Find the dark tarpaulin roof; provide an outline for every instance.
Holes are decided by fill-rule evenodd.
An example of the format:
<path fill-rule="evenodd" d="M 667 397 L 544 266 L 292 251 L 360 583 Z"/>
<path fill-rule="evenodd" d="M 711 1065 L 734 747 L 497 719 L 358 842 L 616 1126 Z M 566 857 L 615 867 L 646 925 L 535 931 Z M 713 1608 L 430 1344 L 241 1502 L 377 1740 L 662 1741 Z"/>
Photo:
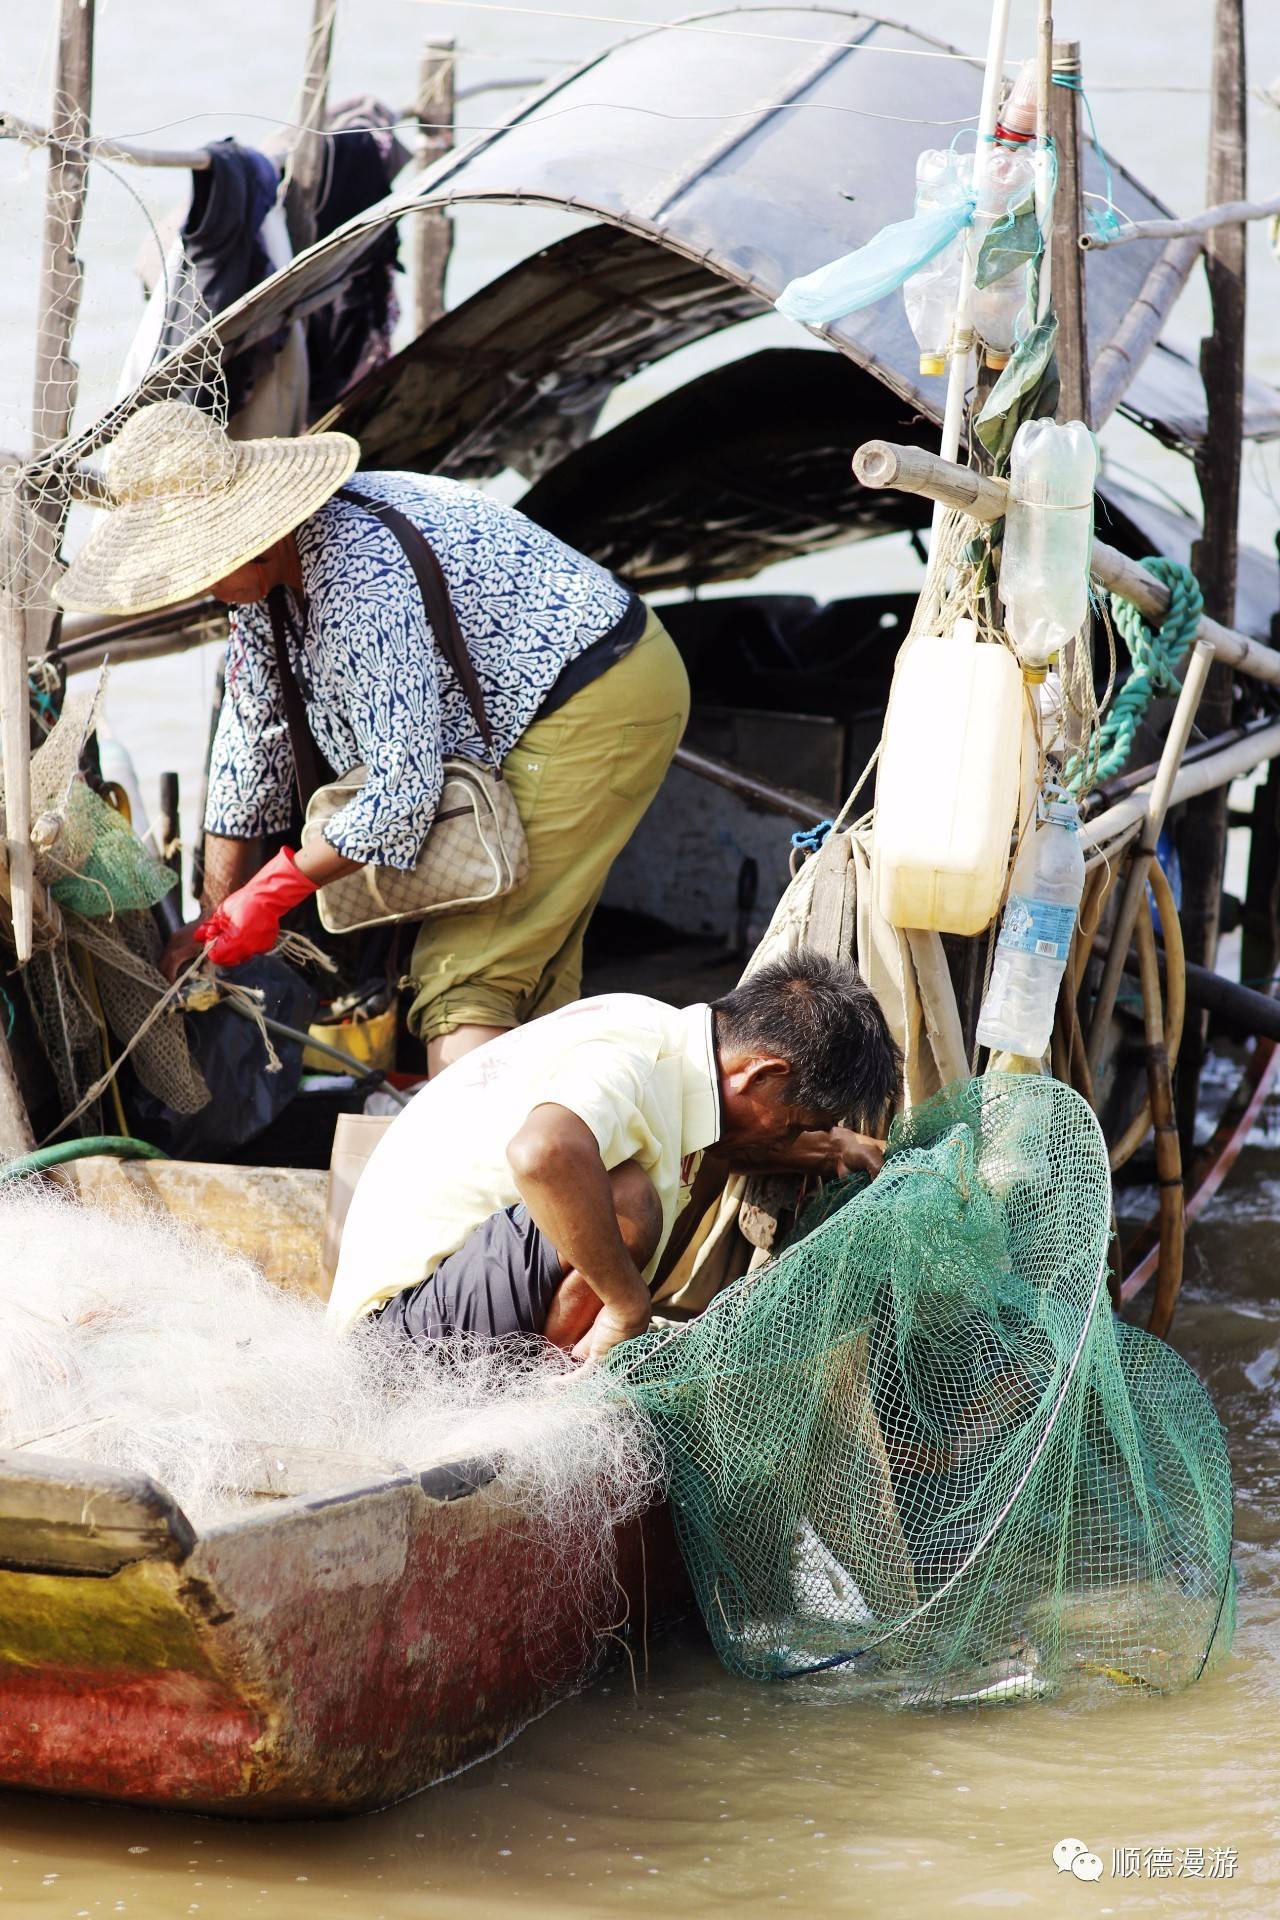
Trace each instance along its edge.
<path fill-rule="evenodd" d="M 932 503 L 917 496 L 864 490 L 851 473 L 850 448 L 869 437 L 928 443 L 935 430 L 866 373 L 835 354 L 802 348 L 766 350 L 709 371 L 571 453 L 538 481 L 518 504 L 537 521 L 650 592 L 746 578 L 783 559 L 868 537 L 928 527 Z M 1199 522 L 1105 476 L 1100 485 L 1099 528 L 1107 540 L 1135 557 L 1154 552 L 1187 562 Z M 1239 629 L 1265 640 L 1280 591 L 1276 560 L 1244 546 L 1240 556 L 1236 619 Z"/>
<path fill-rule="evenodd" d="M 341 409 L 342 424 L 367 434 L 385 408 L 411 417 L 428 391 L 432 420 L 445 421 L 454 395 L 463 394 L 469 457 L 531 473 L 546 469 L 528 433 L 535 418 L 552 426 L 560 390 L 583 438 L 608 379 L 744 315 L 740 298 L 688 294 L 664 344 L 665 313 L 648 305 L 649 242 L 726 282 L 768 307 L 789 280 L 866 241 L 913 205 L 915 155 L 924 145 L 949 143 L 964 115 L 976 116 L 982 72 L 972 61 L 912 57 L 954 49 L 905 27 L 839 8 L 776 8 L 704 16 L 705 34 L 658 28 L 616 47 L 529 102 L 509 126 L 423 175 L 421 202 L 516 201 L 561 207 L 616 224 L 635 244 L 599 232 L 580 234 L 525 263 L 457 310 L 448 337 L 435 328 L 380 372 Z M 826 329 L 824 337 L 924 415 L 939 418 L 945 383 L 921 379 L 901 297 L 895 295 Z M 1173 444 L 1193 445 L 1204 431 L 1204 395 L 1198 369 L 1187 357 L 1162 346 L 1136 375 L 1122 408 Z M 1089 337 L 1095 351 L 1119 327 L 1160 250 L 1159 242 L 1143 242 L 1086 256 Z M 1114 195 L 1122 213 L 1139 220 L 1168 211 L 1121 168 L 1112 166 Z M 1280 432 L 1280 396 L 1251 381 L 1246 429 L 1257 436 Z M 473 440 L 484 374 L 474 364 L 449 366 L 436 349 L 465 354 L 472 341 L 487 355 L 492 429 Z M 399 457 L 408 436 L 374 424 L 369 459 Z M 1107 179 L 1091 149 L 1085 163 L 1087 191 L 1102 194 Z M 433 431 L 430 442 L 455 470 L 463 470 L 461 443 L 447 450 Z M 502 404 L 514 400 L 518 417 L 508 443 L 501 427 Z M 648 307 L 645 340 L 636 338 L 636 311 Z M 772 39 L 727 39 L 734 26 Z M 607 361 L 621 332 L 633 348 Z M 595 286 L 556 287 L 557 275 Z"/>
<path fill-rule="evenodd" d="M 588 377 L 594 356 L 598 383 L 770 304 L 789 280 L 850 249 L 911 209 L 917 150 L 952 140 L 958 118 L 976 116 L 982 72 L 972 60 L 903 57 L 956 50 L 904 26 L 841 7 L 732 9 L 699 17 L 690 31 L 664 24 L 615 46 L 525 102 L 504 128 L 435 163 L 408 192 L 392 195 L 301 256 L 216 319 L 211 329 L 226 343 L 265 339 L 285 320 L 326 303 L 387 223 L 419 208 L 472 202 L 530 204 L 575 212 L 623 231 L 548 251 L 480 294 L 376 375 L 339 412 L 366 435 L 384 408 L 398 415 L 400 430 L 375 456 L 413 465 L 412 418 L 429 387 L 433 460 L 463 469 L 443 427 L 455 408 L 464 438 L 487 416 L 476 454 L 491 465 L 518 456 L 530 472 L 538 459 L 530 441 L 571 409 L 585 438 L 597 399 Z M 943 382 L 921 380 L 900 297 L 892 297 L 829 328 L 830 342 L 929 418 L 940 417 Z M 1204 401 L 1198 370 L 1186 357 L 1161 348 L 1150 356 L 1127 395 L 1124 409 L 1174 444 L 1192 445 L 1203 433 Z M 1093 351 L 1114 333 L 1158 253 L 1159 242 L 1143 242 L 1087 255 L 1088 324 Z M 1280 433 L 1280 395 L 1249 382 L 1246 429 L 1252 437 Z M 1134 219 L 1167 211 L 1120 167 L 1112 167 L 1117 204 Z M 101 445 L 137 401 L 131 399 L 95 425 L 75 450 Z M 576 312 L 567 289 L 551 287 L 556 269 L 593 278 Z M 1103 192 L 1103 170 L 1091 151 L 1085 164 L 1087 190 Z M 511 454 L 503 453 L 502 400 L 512 424 Z M 476 335 L 490 359 L 474 364 Z"/>

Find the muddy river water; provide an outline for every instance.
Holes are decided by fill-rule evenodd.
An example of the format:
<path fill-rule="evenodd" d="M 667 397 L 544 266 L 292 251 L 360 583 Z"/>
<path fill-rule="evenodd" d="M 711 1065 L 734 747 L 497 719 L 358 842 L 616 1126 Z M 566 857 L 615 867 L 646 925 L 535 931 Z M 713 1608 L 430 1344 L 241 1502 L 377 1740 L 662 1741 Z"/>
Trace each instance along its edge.
<path fill-rule="evenodd" d="M 651 1647 L 648 1677 L 613 1667 L 582 1696 L 554 1711 L 500 1756 L 397 1808 L 349 1822 L 266 1827 L 9 1796 L 0 1800 L 0 1914 L 7 1920 L 94 1920 L 111 1914 L 312 1920 L 584 1913 L 878 1915 L 924 1920 L 943 1914 L 1271 1916 L 1280 1910 L 1280 1774 L 1275 1741 L 1280 1705 L 1280 1324 L 1275 1252 L 1280 1221 L 1280 1146 L 1254 1145 L 1194 1237 L 1176 1344 L 1206 1381 L 1230 1435 L 1236 1475 L 1240 1619 L 1234 1658 L 1182 1697 L 1127 1696 L 1089 1711 L 1044 1704 L 938 1713 L 892 1713 L 843 1701 L 837 1676 L 766 1686 L 730 1678 L 692 1628 Z M 1064 1837 L 1082 1840 L 1103 1862 L 1095 1885 L 1058 1871 L 1051 1851 Z"/>
<path fill-rule="evenodd" d="M 1259 1140 L 1193 1237 L 1176 1343 L 1207 1382 L 1230 1435 L 1238 1482 L 1239 1629 L 1234 1658 L 1186 1696 L 1128 1697 L 1089 1712 L 1050 1705 L 896 1716 L 845 1702 L 835 1676 L 768 1688 L 729 1678 L 694 1631 L 654 1645 L 646 1678 L 615 1669 L 486 1764 L 405 1805 L 347 1823 L 261 1827 L 10 1796 L 0 1798 L 0 1918 L 99 1920 L 99 1916 L 378 1920 L 584 1913 L 876 1915 L 929 1920 L 940 1914 L 1270 1916 L 1280 1912 L 1277 1727 L 1280 1716 L 1280 1147 Z M 295 94 L 310 0 L 212 0 L 197 11 L 154 0 L 114 0 L 98 8 L 97 130 L 190 144 L 231 131 L 250 139 L 288 115 Z M 1148 10 L 1080 0 L 1059 8 L 1059 31 L 1080 36 L 1101 132 L 1145 180 L 1185 212 L 1203 204 L 1207 0 L 1168 0 L 1153 36 Z M 493 16 L 400 0 L 342 0 L 334 90 L 408 98 L 423 33 L 457 33 L 465 82 L 498 72 L 540 73 L 612 36 L 591 14 L 678 15 L 687 9 L 661 0 L 578 7 L 581 19 Z M 110 719 L 132 748 L 148 796 L 161 766 L 181 765 L 189 806 L 195 795 L 214 661 L 207 653 L 120 672 L 109 696 Z M 87 299 L 82 331 L 86 404 L 101 405 L 137 309 L 127 270 L 141 238 L 128 196 L 109 182 L 92 192 L 84 255 L 109 276 L 107 294 Z M 489 209 L 460 230 L 453 298 L 544 237 L 528 214 Z M 31 274 L 12 260 L 0 293 L 0 413 L 30 392 L 20 345 L 30 325 Z M 1274 379 L 1280 372 L 1280 278 L 1255 227 L 1251 270 L 1251 368 Z M 900 0 L 886 11 L 968 47 L 982 44 L 985 0 Z M 831 592 L 912 584 L 916 565 L 894 547 L 886 556 L 828 555 L 821 564 Z M 35 66 L 55 12 L 49 0 L 3 0 L 8 79 Z M 1250 455 L 1243 512 L 1246 537 L 1270 546 L 1279 466 L 1274 451 Z M 1111 453 L 1192 498 L 1189 468 L 1117 425 Z M 1272 193 L 1280 174 L 1280 113 L 1254 98 L 1253 190 Z M 1280 21 L 1274 8 L 1251 8 L 1251 78 L 1259 90 L 1280 74 Z M 1104 1864 L 1094 1885 L 1057 1871 L 1051 1850 L 1066 1837 L 1080 1839 Z M 174 198 L 175 176 L 136 182 L 154 208 Z M 1012 52 L 1031 51 L 1031 8 L 1023 0 Z M 1193 336 L 1203 308 L 1192 292 L 1181 332 Z M 472 122 L 495 117 L 492 95 L 468 107 Z M 823 591 L 787 567 L 774 583 Z M 1112 92 L 1120 83 L 1179 92 Z"/>

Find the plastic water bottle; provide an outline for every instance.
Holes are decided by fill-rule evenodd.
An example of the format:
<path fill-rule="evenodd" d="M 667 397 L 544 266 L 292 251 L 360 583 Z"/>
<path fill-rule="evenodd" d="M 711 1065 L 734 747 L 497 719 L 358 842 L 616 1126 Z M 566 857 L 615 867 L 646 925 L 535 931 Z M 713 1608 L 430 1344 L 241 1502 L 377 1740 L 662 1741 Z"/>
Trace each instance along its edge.
<path fill-rule="evenodd" d="M 986 364 L 996 370 L 1008 363 L 1016 338 L 1017 326 L 1027 302 L 1029 265 L 1023 264 L 985 288 L 974 287 L 972 317 L 977 332 L 984 343 Z M 975 248 L 978 252 L 993 229 L 1007 218 L 1011 209 L 1033 192 L 1034 168 L 1027 154 L 996 146 L 989 159 L 974 219 Z"/>
<path fill-rule="evenodd" d="M 1093 495 L 1097 472 L 1097 448 L 1089 428 L 1080 420 L 1059 425 L 1049 420 L 1033 420 L 1020 426 L 1011 449 L 1008 507 L 1000 568 L 1000 591 L 1005 606 L 1007 630 L 1024 668 L 1039 676 L 1079 631 L 1087 614 L 1090 554 L 1093 534 Z"/>
<path fill-rule="evenodd" d="M 1036 126 L 1037 79 L 1037 61 L 1029 60 L 1022 65 L 999 114 L 995 131 L 997 139 L 1004 142 L 1028 143 L 1034 138 Z"/>
<path fill-rule="evenodd" d="M 1040 824 L 1025 837 L 1014 868 L 990 983 L 979 1017 L 977 1039 L 982 1046 L 1038 1059 L 1049 1046 L 1060 982 L 1064 972 L 1083 889 L 1084 860 L 1078 837 L 1079 817 L 1074 800 L 1062 793 L 1042 803 Z"/>
<path fill-rule="evenodd" d="M 944 376 L 954 317 L 966 236 L 961 232 L 903 283 L 903 292 L 907 318 L 919 346 L 919 371 L 923 376 Z M 943 149 L 927 149 L 918 155 L 916 173 L 916 212 L 922 212 L 955 205 L 969 196 L 972 178 L 972 156 Z"/>

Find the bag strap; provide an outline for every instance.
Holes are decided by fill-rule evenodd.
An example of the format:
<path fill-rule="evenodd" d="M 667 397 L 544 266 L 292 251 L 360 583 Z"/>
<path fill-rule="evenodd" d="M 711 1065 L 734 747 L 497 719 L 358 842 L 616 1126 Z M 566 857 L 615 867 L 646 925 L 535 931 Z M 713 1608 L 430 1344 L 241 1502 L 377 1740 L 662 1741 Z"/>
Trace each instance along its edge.
<path fill-rule="evenodd" d="M 298 796 L 304 813 L 313 794 L 333 779 L 333 773 L 318 746 L 308 720 L 304 702 L 289 656 L 287 638 L 291 625 L 284 586 L 275 586 L 268 591 L 266 601 L 271 627 L 277 670 L 280 678 L 285 717 L 291 745 Z"/>
<path fill-rule="evenodd" d="M 482 740 L 497 774 L 501 778 L 501 760 L 485 707 L 482 689 L 459 625 L 445 576 L 435 551 L 420 529 L 400 510 L 346 487 L 338 490 L 337 498 L 361 507 L 378 517 L 399 542 L 414 573 L 425 611 L 441 651 L 461 685 Z"/>

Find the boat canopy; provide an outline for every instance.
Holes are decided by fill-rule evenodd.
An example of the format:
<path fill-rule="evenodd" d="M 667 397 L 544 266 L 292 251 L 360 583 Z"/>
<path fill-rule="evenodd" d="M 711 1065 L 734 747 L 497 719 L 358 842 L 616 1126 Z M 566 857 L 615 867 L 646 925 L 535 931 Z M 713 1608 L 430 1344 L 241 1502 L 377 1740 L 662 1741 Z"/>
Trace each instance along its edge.
<path fill-rule="evenodd" d="M 745 579 L 782 560 L 886 533 L 922 531 L 929 526 L 933 504 L 921 495 L 863 489 L 851 471 L 850 448 L 869 437 L 931 445 L 935 430 L 893 395 L 841 356 L 800 347 L 764 350 L 705 372 L 557 461 L 517 503 L 538 522 L 650 593 Z M 1135 557 L 1155 552 L 1188 564 L 1200 522 L 1170 501 L 1157 501 L 1105 468 L 1099 484 L 1098 528 L 1109 542 Z M 1266 641 L 1277 600 L 1275 559 L 1241 544 L 1234 625 Z"/>
<path fill-rule="evenodd" d="M 754 374 L 734 373 L 667 403 L 634 436 L 651 442 L 662 420 L 679 452 L 681 504 L 660 500 L 661 462 L 647 452 L 645 484 L 627 473 L 619 436 L 591 445 L 603 405 L 622 383 L 680 349 L 765 314 L 769 340 L 787 337 L 772 304 L 790 280 L 859 245 L 911 210 L 918 150 L 970 137 L 980 103 L 981 63 L 943 42 L 867 13 L 831 6 L 727 9 L 638 32 L 526 99 L 502 127 L 441 158 L 412 183 L 338 229 L 215 318 L 207 331 L 231 347 L 260 341 L 327 302 L 387 226 L 429 208 L 524 204 L 578 216 L 581 226 L 481 287 L 348 393 L 320 425 L 339 426 L 360 438 L 365 466 L 417 469 L 479 480 L 511 468 L 536 484 L 528 506 L 562 526 L 574 490 L 582 503 L 571 537 L 655 586 L 745 574 L 780 556 L 917 523 L 919 504 L 860 491 L 848 471 L 850 449 L 871 435 L 920 440 L 941 417 L 945 382 L 923 378 L 900 296 L 810 333 L 794 327 L 795 348 L 753 358 Z M 1192 357 L 1163 343 L 1145 359 L 1120 406 L 1167 445 L 1191 453 L 1206 433 L 1205 391 Z M 1127 316 L 1161 248 L 1146 240 L 1084 254 L 1089 339 L 1094 356 Z M 1085 189 L 1138 221 L 1169 211 L 1117 163 L 1086 150 Z M 1253 378 L 1246 382 L 1245 436 L 1280 436 L 1280 393 Z M 91 454 L 147 396 L 146 383 L 63 452 Z M 591 485 L 608 471 L 610 492 L 663 521 L 647 543 Z M 729 453 L 743 442 L 742 406 L 768 414 L 770 438 L 757 430 L 753 468 Z M 844 386 L 827 421 L 820 408 L 843 374 Z"/>

